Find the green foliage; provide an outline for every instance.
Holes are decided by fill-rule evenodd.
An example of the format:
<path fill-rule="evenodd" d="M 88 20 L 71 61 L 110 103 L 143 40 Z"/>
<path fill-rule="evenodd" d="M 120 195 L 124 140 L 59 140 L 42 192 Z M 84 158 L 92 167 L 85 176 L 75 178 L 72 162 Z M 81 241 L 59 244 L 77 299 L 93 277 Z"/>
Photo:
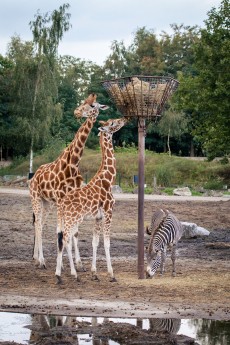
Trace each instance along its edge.
<path fill-rule="evenodd" d="M 0 145 L 3 149 L 3 156 L 12 155 L 27 155 L 30 148 L 41 150 L 53 137 L 59 137 L 66 143 L 70 142 L 81 124 L 73 116 L 74 109 L 92 92 L 97 93 L 99 102 L 110 106 L 109 110 L 100 113 L 99 119 L 116 118 L 122 116 L 109 98 L 107 92 L 103 89 L 100 81 L 130 75 L 165 75 L 175 77 L 181 82 L 158 126 L 154 123 L 147 123 L 146 149 L 159 153 L 168 151 L 175 155 L 205 155 L 210 159 L 228 156 L 230 152 L 229 82 L 230 46 L 230 34 L 229 27 L 230 5 L 228 0 L 223 0 L 218 8 L 211 8 L 203 29 L 193 26 L 171 24 L 171 34 L 164 32 L 157 36 L 153 29 L 148 30 L 144 27 L 137 29 L 130 46 L 126 47 L 123 41 L 112 41 L 111 51 L 102 68 L 91 61 L 84 61 L 77 57 L 67 56 L 58 57 L 58 46 L 60 41 L 71 26 L 70 21 L 69 4 L 64 4 L 51 13 L 42 14 L 38 11 L 30 25 L 33 36 L 33 42 L 24 42 L 17 36 L 13 37 L 10 43 L 7 58 L 0 57 Z M 138 146 L 137 121 L 131 121 L 114 136 L 114 145 L 123 147 Z M 176 169 L 172 175 L 169 167 L 167 176 L 163 170 L 158 172 L 162 183 L 173 183 L 181 173 Z M 86 145 L 92 148 L 97 146 L 98 120 Z M 194 174 L 193 170 L 188 176 L 188 180 L 192 179 Z M 147 173 L 151 169 L 146 165 Z"/>
<path fill-rule="evenodd" d="M 202 186 L 209 189 L 222 189 L 224 185 L 230 186 L 230 163 L 223 165 L 218 161 L 211 161 L 187 159 L 181 157 L 170 156 L 166 154 L 157 154 L 147 150 L 145 152 L 145 182 L 147 186 L 144 191 L 147 193 L 153 192 L 153 178 L 156 177 L 158 188 L 162 187 L 166 187 L 166 194 L 170 193 L 170 189 L 177 187 L 189 186 L 192 190 L 193 195 L 198 195 L 195 191 Z M 138 150 L 133 147 L 116 147 L 115 152 L 117 171 L 117 175 L 116 184 L 121 184 L 123 191 L 132 192 L 135 187 L 133 183 L 133 176 L 138 174 Z M 84 180 L 88 182 L 96 174 L 101 162 L 101 152 L 98 146 L 96 150 L 85 148 L 80 164 L 80 170 Z M 35 156 L 34 161 L 35 170 L 41 165 L 55 160 L 65 148 L 65 142 L 56 137 L 40 154 Z M 11 174 L 17 174 L 28 175 L 29 158 L 23 160 L 21 157 L 20 160 L 15 160 L 13 166 L 0 170 L 0 175 Z"/>

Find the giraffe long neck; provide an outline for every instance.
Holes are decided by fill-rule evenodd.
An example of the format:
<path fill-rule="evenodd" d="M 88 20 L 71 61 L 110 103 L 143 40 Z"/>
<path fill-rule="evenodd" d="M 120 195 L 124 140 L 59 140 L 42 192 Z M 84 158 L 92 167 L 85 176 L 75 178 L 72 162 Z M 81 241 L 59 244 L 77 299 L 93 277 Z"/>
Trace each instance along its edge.
<path fill-rule="evenodd" d="M 102 153 L 102 158 L 101 165 L 99 169 L 98 174 L 102 173 L 106 174 L 106 180 L 112 183 L 114 182 L 116 175 L 116 163 L 112 141 L 112 135 L 102 132 L 101 131 L 100 138 L 100 145 Z"/>
<path fill-rule="evenodd" d="M 96 117 L 88 117 L 84 123 L 81 126 L 77 132 L 73 140 L 69 146 L 63 154 L 63 157 L 65 157 L 67 161 L 67 164 L 78 166 L 85 146 L 86 141 L 89 135 L 96 120 Z"/>

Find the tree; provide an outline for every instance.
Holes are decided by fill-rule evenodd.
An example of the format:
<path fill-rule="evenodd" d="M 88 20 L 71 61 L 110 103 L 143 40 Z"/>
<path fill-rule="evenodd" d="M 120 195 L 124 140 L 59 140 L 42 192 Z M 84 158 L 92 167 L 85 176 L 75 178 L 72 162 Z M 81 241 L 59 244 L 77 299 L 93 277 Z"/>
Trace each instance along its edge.
<path fill-rule="evenodd" d="M 57 102 L 58 92 L 57 54 L 58 45 L 63 36 L 64 32 L 68 31 L 70 26 L 69 21 L 70 14 L 66 12 L 70 5 L 64 4 L 50 14 L 46 13 L 43 17 L 39 12 L 35 15 L 35 20 L 30 22 L 30 27 L 33 34 L 33 42 L 22 43 L 18 37 L 13 38 L 11 44 L 9 51 L 9 55 L 15 63 L 15 77 L 14 94 L 16 99 L 15 114 L 17 114 L 17 121 L 21 129 L 26 133 L 25 137 L 30 143 L 30 172 L 32 172 L 33 160 L 33 151 L 40 141 L 44 140 L 49 134 L 49 130 L 54 120 L 61 117 L 61 104 Z"/>
<path fill-rule="evenodd" d="M 230 119 L 229 115 L 230 111 L 230 71 L 229 67 L 230 63 L 230 33 L 229 29 L 230 21 L 230 4 L 228 0 L 223 0 L 218 9 L 212 8 L 208 13 L 208 19 L 205 21 L 206 27 L 201 30 L 201 37 L 195 48 L 195 64 L 198 74 L 195 82 L 197 90 L 196 107 L 197 112 L 195 134 L 202 140 L 204 148 L 210 159 L 220 155 L 221 156 L 230 154 Z"/>
<path fill-rule="evenodd" d="M 159 132 L 162 136 L 167 137 L 167 146 L 169 155 L 171 155 L 170 141 L 170 137 L 179 138 L 187 131 L 187 120 L 184 114 L 176 111 L 175 111 L 172 107 L 165 111 L 158 124 Z"/>
<path fill-rule="evenodd" d="M 8 154 L 9 150 L 12 146 L 13 141 L 13 128 L 12 119 L 9 106 L 12 101 L 10 95 L 10 91 L 12 87 L 12 83 L 13 79 L 12 75 L 13 65 L 11 60 L 0 55 L 0 160 L 2 160 L 3 156 L 8 160 Z"/>

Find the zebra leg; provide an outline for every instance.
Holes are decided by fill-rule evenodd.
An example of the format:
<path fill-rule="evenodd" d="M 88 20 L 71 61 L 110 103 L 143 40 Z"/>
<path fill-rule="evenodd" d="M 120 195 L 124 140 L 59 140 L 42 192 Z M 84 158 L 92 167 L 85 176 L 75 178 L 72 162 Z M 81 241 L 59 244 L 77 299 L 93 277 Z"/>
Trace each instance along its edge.
<path fill-rule="evenodd" d="M 165 271 L 165 264 L 167 252 L 167 250 L 165 247 L 161 252 L 161 259 L 160 270 L 160 274 L 163 275 Z"/>
<path fill-rule="evenodd" d="M 173 269 L 172 272 L 172 276 L 175 277 L 176 275 L 176 267 L 175 263 L 176 259 L 176 244 L 173 244 L 172 249 L 171 257 Z"/>

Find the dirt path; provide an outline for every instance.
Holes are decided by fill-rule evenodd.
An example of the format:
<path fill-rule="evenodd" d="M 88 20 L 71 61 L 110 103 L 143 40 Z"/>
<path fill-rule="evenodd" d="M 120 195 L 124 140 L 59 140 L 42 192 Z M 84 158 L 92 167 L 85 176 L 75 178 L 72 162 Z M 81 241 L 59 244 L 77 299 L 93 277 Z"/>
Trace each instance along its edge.
<path fill-rule="evenodd" d="M 32 260 L 33 241 L 34 231 L 32 224 L 32 211 L 28 191 L 17 194 L 0 190 L 0 238 L 1 242 L 0 257 L 0 311 L 7 311 L 69 315 L 104 316 L 137 317 L 162 317 L 230 319 L 230 249 L 222 243 L 230 243 L 230 202 L 227 198 L 209 201 L 185 200 L 172 198 L 165 200 L 145 200 L 145 226 L 149 223 L 153 211 L 159 207 L 165 207 L 175 213 L 181 221 L 195 222 L 211 231 L 209 238 L 199 238 L 187 240 L 181 240 L 179 247 L 179 256 L 177 260 L 177 278 L 171 278 L 171 262 L 167 257 L 166 272 L 162 278 L 158 275 L 151 280 L 137 280 L 137 201 L 120 197 L 116 197 L 111 236 L 111 252 L 114 270 L 117 279 L 117 283 L 110 283 L 106 271 L 106 265 L 102 237 L 98 252 L 98 270 L 99 282 L 91 281 L 90 268 L 92 253 L 91 243 L 92 239 L 91 230 L 94 223 L 90 220 L 85 221 L 80 228 L 80 252 L 87 271 L 78 273 L 82 281 L 78 284 L 70 274 L 67 257 L 64 257 L 63 285 L 57 286 L 55 276 L 56 253 L 55 210 L 49 217 L 44 233 L 44 253 L 47 264 L 47 270 L 36 268 Z"/>

